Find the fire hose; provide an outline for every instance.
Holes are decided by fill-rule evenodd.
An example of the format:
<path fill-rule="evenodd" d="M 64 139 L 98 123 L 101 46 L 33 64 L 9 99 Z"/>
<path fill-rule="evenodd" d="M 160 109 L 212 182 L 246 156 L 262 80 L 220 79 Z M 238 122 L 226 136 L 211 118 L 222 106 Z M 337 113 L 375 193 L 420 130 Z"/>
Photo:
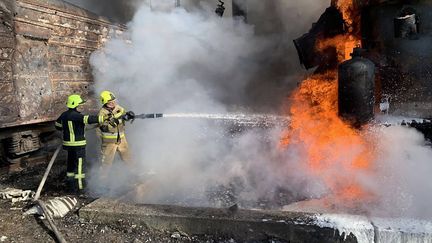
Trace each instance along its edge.
<path fill-rule="evenodd" d="M 41 200 L 39 200 L 40 195 L 44 185 L 50 172 L 54 162 L 56 159 L 59 153 L 62 146 L 60 146 L 62 145 L 58 146 L 52 157 L 50 161 L 43 177 L 40 183 L 35 196 L 33 200 L 35 204 L 39 206 L 42 210 L 48 222 L 58 241 L 58 242 L 62 243 L 66 243 L 66 241 L 56 226 L 53 219 L 49 213 L 46 207 L 44 202 Z"/>
<path fill-rule="evenodd" d="M 130 111 L 129 111 L 122 117 L 127 121 L 131 121 L 132 124 L 135 119 L 148 119 L 163 118 L 163 114 L 161 113 L 156 113 L 144 114 L 146 113 L 140 114 L 135 114 L 134 112 Z"/>
<path fill-rule="evenodd" d="M 45 205 L 43 201 L 39 200 L 36 200 L 35 203 L 41 208 L 44 213 L 45 217 L 47 220 L 59 243 L 67 243 L 66 241 L 60 232 L 57 228 L 51 216 L 48 212 L 48 210 Z"/>
<path fill-rule="evenodd" d="M 45 173 L 40 183 L 35 196 L 34 199 L 34 201 L 37 201 L 39 198 L 43 187 L 49 174 L 53 164 L 58 155 L 62 146 L 58 146 L 51 159 L 49 163 L 47 168 L 46 169 Z"/>
<path fill-rule="evenodd" d="M 163 114 L 161 113 L 156 113 L 152 114 L 143 114 L 135 115 L 136 120 L 137 119 L 141 119 L 162 118 L 163 116 Z"/>

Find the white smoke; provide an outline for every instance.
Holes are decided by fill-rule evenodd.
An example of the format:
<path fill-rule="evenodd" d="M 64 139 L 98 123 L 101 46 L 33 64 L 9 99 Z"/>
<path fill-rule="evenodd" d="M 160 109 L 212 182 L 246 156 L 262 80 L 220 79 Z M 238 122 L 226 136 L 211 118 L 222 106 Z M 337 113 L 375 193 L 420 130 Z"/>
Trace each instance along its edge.
<path fill-rule="evenodd" d="M 430 146 L 426 144 L 423 134 L 412 128 L 408 128 L 400 126 L 381 128 L 376 131 L 379 138 L 379 155 L 374 164 L 377 166 L 375 175 L 377 176 L 367 185 L 378 195 L 378 205 L 375 205 L 370 208 L 371 213 L 376 215 L 413 217 L 418 218 L 432 218 L 432 195 L 431 197 L 432 184 L 430 180 L 430 176 L 432 172 L 432 150 Z"/>
<path fill-rule="evenodd" d="M 425 140 L 424 135 L 413 128 L 397 125 L 387 127 L 375 125 L 361 131 L 362 136 L 372 145 L 374 159 L 370 162 L 371 167 L 367 172 L 340 169 L 340 163 L 335 163 L 330 169 L 337 176 L 342 175 L 349 179 L 353 178 L 364 191 L 370 193 L 368 198 L 355 198 L 355 201 L 342 200 L 333 196 L 324 183 L 316 182 L 316 191 L 302 191 L 307 197 L 317 198 L 308 201 L 300 202 L 284 207 L 285 210 L 295 210 L 317 212 L 365 214 L 369 216 L 388 217 L 398 217 L 424 219 L 432 219 L 432 210 L 430 206 L 432 202 L 430 176 L 432 172 L 432 149 L 429 143 Z M 353 160 L 344 158 L 343 153 L 338 151 L 340 158 L 349 161 Z M 302 171 L 302 166 L 296 166 L 296 171 Z M 350 148 L 345 153 L 356 150 L 354 148 Z M 318 179 L 311 176 L 308 181 Z"/>
<path fill-rule="evenodd" d="M 208 8 L 201 3 L 201 7 L 187 11 L 181 7 L 168 11 L 158 11 L 158 7 L 145 5 L 139 8 L 134 18 L 128 25 L 129 30 L 122 39 L 111 39 L 103 49 L 93 54 L 91 60 L 97 84 L 97 92 L 106 89 L 113 91 L 122 105 L 138 113 L 144 112 L 149 113 L 192 112 L 223 113 L 234 110 L 240 112 L 253 109 L 253 107 L 237 109 L 238 104 L 247 104 L 249 100 L 253 100 L 248 90 L 257 73 L 268 67 L 262 63 L 275 55 L 268 55 L 268 50 L 274 46 L 274 39 L 267 36 L 257 36 L 253 26 L 244 23 L 242 19 L 220 18 L 213 13 L 214 9 Z M 305 179 L 298 180 L 303 173 L 294 173 L 290 176 L 278 172 L 285 155 L 278 153 L 279 132 L 274 130 L 252 130 L 240 133 L 230 130 L 228 126 L 197 119 L 156 119 L 136 122 L 128 127 L 128 138 L 137 166 L 133 170 L 142 174 L 151 171 L 156 172 L 151 181 L 152 189 L 139 199 L 146 202 L 183 201 L 189 204 L 209 205 L 209 194 L 218 193 L 218 185 L 230 187 L 239 194 L 240 199 L 256 201 L 262 197 L 272 198 L 278 188 L 288 184 L 298 187 L 299 193 L 290 197 L 303 197 L 301 191 L 308 187 Z M 293 165 L 285 165 L 286 170 L 293 170 Z M 264 85 L 272 80 L 260 80 Z M 297 55 L 290 55 L 290 59 L 297 59 Z M 259 92 L 259 87 L 253 92 Z"/>
<path fill-rule="evenodd" d="M 277 35 L 265 33 L 272 25 L 272 19 L 254 25 L 246 24 L 240 19 L 219 18 L 211 12 L 215 10 L 204 5 L 199 8 L 178 8 L 171 11 L 153 11 L 146 5 L 141 6 L 130 24 L 124 39 L 111 39 L 103 49 L 92 55 L 91 61 L 97 83 L 97 92 L 106 89 L 114 92 L 123 106 L 138 113 L 183 113 L 187 112 L 224 113 L 230 111 L 244 112 L 262 105 L 261 99 L 257 104 L 254 98 L 268 89 L 262 88 L 271 85 L 271 80 L 256 80 L 276 70 L 269 64 L 275 60 L 285 63 L 288 70 L 293 70 L 293 77 L 284 73 L 286 79 L 299 81 L 300 69 L 295 51 L 277 44 L 292 40 L 308 30 L 312 19 L 316 19 L 327 3 L 314 4 L 307 1 L 296 2 L 274 1 L 280 31 Z M 287 204 L 297 200 L 324 197 L 329 189 L 317 178 L 309 174 L 299 148 L 281 149 L 278 144 L 281 132 L 278 128 L 267 130 L 254 129 L 237 133 L 232 127 L 201 119 L 157 119 L 139 120 L 127 127 L 128 140 L 137 164 L 133 171 L 144 176 L 147 184 L 139 186 L 133 197 L 141 202 L 172 203 L 182 203 L 190 205 L 225 205 L 222 201 L 212 202 L 212 194 L 221 192 L 220 186 L 235 191 L 234 195 L 228 193 L 222 196 L 229 202 L 240 201 L 244 203 L 288 199 Z M 377 148 L 380 157 L 373 163 L 376 167 L 373 176 L 356 175 L 364 186 L 374 192 L 377 200 L 366 206 L 369 213 L 388 216 L 432 217 L 430 190 L 432 184 L 427 182 L 432 166 L 430 162 L 432 152 L 429 147 L 425 147 L 422 135 L 412 129 L 397 127 L 374 129 L 375 137 L 380 139 Z M 112 180 L 127 185 L 129 179 L 116 177 Z M 263 3 L 251 1 L 250 9 Z M 277 92 L 269 92 L 268 96 L 276 96 Z M 120 164 L 118 168 L 122 170 L 124 166 Z"/>
<path fill-rule="evenodd" d="M 228 96 L 233 99 L 243 96 L 242 92 L 248 79 L 254 72 L 252 57 L 256 54 L 260 45 L 253 36 L 253 28 L 230 19 L 221 19 L 212 15 L 208 16 L 198 13 L 192 14 L 179 7 L 171 13 L 151 11 L 148 7 L 143 7 L 137 13 L 136 17 L 129 25 L 131 43 L 121 40 L 110 41 L 102 53 L 97 54 L 92 57 L 92 63 L 97 67 L 96 78 L 101 81 L 100 85 L 116 91 L 120 94 L 126 94 L 133 103 L 133 109 L 139 108 L 143 110 L 155 109 L 168 111 L 171 106 L 178 106 L 182 103 L 193 102 L 193 105 L 182 104 L 188 109 L 205 110 L 219 111 L 218 105 L 213 103 L 216 98 L 222 99 Z"/>

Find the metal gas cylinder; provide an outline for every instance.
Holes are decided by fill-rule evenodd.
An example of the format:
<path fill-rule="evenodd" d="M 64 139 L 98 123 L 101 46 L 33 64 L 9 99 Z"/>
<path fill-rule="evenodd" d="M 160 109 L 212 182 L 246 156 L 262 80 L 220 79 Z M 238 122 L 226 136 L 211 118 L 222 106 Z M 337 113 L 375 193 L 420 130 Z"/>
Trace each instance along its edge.
<path fill-rule="evenodd" d="M 355 126 L 359 126 L 369 121 L 374 115 L 374 104 L 375 96 L 374 98 L 375 82 L 375 66 L 373 62 L 368 59 L 361 56 L 362 49 L 356 47 L 351 55 L 353 58 L 340 64 L 338 71 L 339 72 L 338 79 L 338 101 L 339 115 L 349 121 Z"/>

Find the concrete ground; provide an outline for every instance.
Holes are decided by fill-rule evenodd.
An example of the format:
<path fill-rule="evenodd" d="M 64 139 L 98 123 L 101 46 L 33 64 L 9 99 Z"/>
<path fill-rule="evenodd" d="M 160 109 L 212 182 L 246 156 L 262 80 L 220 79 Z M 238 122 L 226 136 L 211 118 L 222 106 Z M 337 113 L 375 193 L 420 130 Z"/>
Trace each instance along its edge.
<path fill-rule="evenodd" d="M 238 242 L 228 236 L 217 236 L 210 234 L 188 235 L 183 232 L 179 232 L 175 230 L 162 230 L 150 229 L 144 225 L 136 224 L 127 219 L 119 219 L 114 222 L 96 222 L 90 219 L 82 218 L 79 217 L 79 211 L 78 209 L 61 219 L 55 219 L 57 227 L 63 235 L 67 242 L 132 242 L 136 243 L 143 242 L 210 242 L 233 243 Z M 10 201 L 0 199 L 0 242 L 55 242 L 53 234 L 45 221 L 32 216 L 23 216 L 22 209 L 27 203 L 17 203 L 12 205 Z M 0 190 L 9 187 L 36 191 L 37 187 L 45 169 L 45 165 L 41 165 L 16 173 L 10 174 L 0 173 Z M 50 175 L 41 198 L 46 201 L 56 196 L 65 196 L 62 173 L 64 168 L 60 163 L 56 163 Z M 95 200 L 78 198 L 79 204 L 79 208 L 83 207 Z M 284 242 L 268 236 L 268 239 L 258 242 L 274 242 L 272 243 Z"/>
<path fill-rule="evenodd" d="M 307 214 L 303 208 L 300 212 L 295 212 L 299 207 L 306 205 L 300 202 L 285 208 L 287 211 L 249 210 L 238 208 L 203 208 L 160 205 L 143 205 L 123 202 L 118 200 L 106 199 L 88 199 L 78 198 L 79 204 L 77 209 L 61 219 L 55 219 L 57 227 L 68 242 L 214 242 L 322 242 L 432 242 L 432 222 L 413 219 L 395 219 L 373 218 L 364 216 L 329 213 L 320 213 L 312 210 Z M 55 242 L 52 232 L 45 221 L 29 216 L 23 217 L 22 208 L 26 206 L 24 202 L 11 205 L 10 201 L 0 199 L 0 242 Z M 13 174 L 0 174 L 0 188 L 11 187 L 35 191 L 43 174 L 45 167 L 41 165 Z M 46 201 L 53 197 L 65 195 L 62 172 L 64 169 L 59 162 L 53 169 L 41 198 Z"/>
<path fill-rule="evenodd" d="M 170 205 L 151 205 L 135 204 L 104 198 L 94 201 L 81 209 L 79 214 L 82 219 L 90 220 L 96 223 L 109 224 L 124 221 L 150 229 L 183 232 L 184 235 L 209 235 L 225 237 L 229 237 L 240 242 L 249 241 L 264 242 L 275 239 L 288 242 L 354 242 L 367 243 L 372 242 L 377 243 L 398 242 L 402 243 L 409 242 L 432 242 L 432 221 L 404 218 L 384 218 L 349 214 L 337 212 L 318 212 L 314 209 L 309 212 L 292 210 L 286 211 L 256 210 L 233 208 L 213 208 L 185 207 Z M 293 208 L 299 208 L 299 204 L 308 205 L 307 201 L 292 204 Z"/>
<path fill-rule="evenodd" d="M 97 200 L 82 208 L 79 212 L 80 217 L 97 223 L 108 224 L 114 223 L 120 220 L 130 222 L 131 224 L 143 226 L 150 229 L 159 230 L 177 231 L 187 235 L 207 235 L 211 234 L 217 237 L 228 237 L 240 242 L 248 241 L 253 242 L 264 242 L 277 239 L 280 241 L 289 242 L 357 242 L 355 237 L 351 235 L 340 234 L 335 228 L 318 226 L 314 224 L 314 215 L 300 212 L 291 212 L 260 210 L 249 210 L 234 208 L 213 208 L 185 207 L 169 205 L 146 205 L 134 204 L 102 198 Z"/>

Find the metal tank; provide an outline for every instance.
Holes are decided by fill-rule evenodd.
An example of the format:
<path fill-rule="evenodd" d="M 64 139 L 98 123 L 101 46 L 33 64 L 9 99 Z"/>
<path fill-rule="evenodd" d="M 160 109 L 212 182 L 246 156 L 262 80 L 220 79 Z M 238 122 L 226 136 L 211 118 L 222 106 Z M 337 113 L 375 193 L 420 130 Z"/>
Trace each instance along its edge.
<path fill-rule="evenodd" d="M 339 115 L 347 120 L 352 124 L 359 126 L 373 119 L 374 115 L 374 108 L 375 74 L 374 76 L 375 66 L 373 62 L 361 56 L 362 49 L 356 47 L 351 55 L 353 58 L 340 64 L 338 70 L 338 99 Z"/>
<path fill-rule="evenodd" d="M 101 47 L 110 36 L 121 35 L 124 28 L 113 24 L 104 18 L 65 2 L 54 0 L 1 0 L 0 5 L 0 139 L 0 161 L 6 157 L 15 158 L 37 150 L 45 145 L 40 139 L 52 131 L 52 123 L 65 108 L 65 98 L 72 93 L 78 93 L 87 98 L 92 96 L 93 91 L 92 87 L 93 79 L 89 62 L 89 58 L 92 52 Z M 89 101 L 86 107 L 97 107 L 96 103 Z"/>
<path fill-rule="evenodd" d="M 332 6 L 325 10 L 317 22 L 313 24 L 309 32 L 298 38 L 293 41 L 300 59 L 300 63 L 307 69 L 309 69 L 317 66 L 321 66 L 321 69 L 325 69 L 337 66 L 337 57 L 336 50 L 330 48 L 326 50 L 319 51 L 315 47 L 320 39 L 330 38 L 344 33 L 344 23 L 342 15 L 336 7 Z"/>

